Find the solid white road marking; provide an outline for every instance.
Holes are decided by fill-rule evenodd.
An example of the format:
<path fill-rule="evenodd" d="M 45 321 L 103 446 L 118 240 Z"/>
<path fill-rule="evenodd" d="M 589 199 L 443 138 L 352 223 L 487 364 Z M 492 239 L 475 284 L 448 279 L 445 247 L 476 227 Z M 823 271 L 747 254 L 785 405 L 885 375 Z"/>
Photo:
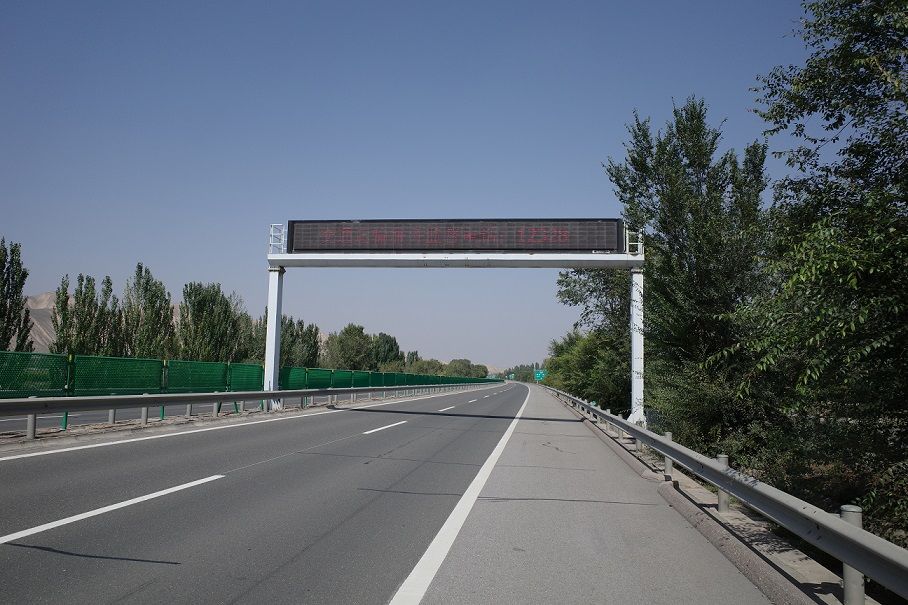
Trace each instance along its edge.
<path fill-rule="evenodd" d="M 440 412 L 444 412 L 454 408 L 455 406 L 452 406 L 444 408 L 440 410 L 438 411 Z"/>
<path fill-rule="evenodd" d="M 472 399 L 474 400 L 469 400 L 468 403 L 470 403 L 478 401 L 478 399 Z"/>
<path fill-rule="evenodd" d="M 307 418 L 314 416 L 337 413 L 347 410 L 355 410 L 411 402 L 419 400 L 451 395 L 455 393 L 448 392 L 394 401 L 353 407 L 342 410 L 329 410 L 320 412 L 241 422 L 236 423 L 156 435 L 83 445 L 0 457 L 0 462 L 67 452 L 152 440 L 206 432 L 211 431 L 229 429 L 266 423 Z"/>
<path fill-rule="evenodd" d="M 17 418 L 0 419 L 0 422 L 4 422 L 23 421 L 27 420 L 27 417 L 15 417 Z M 46 416 L 37 416 L 36 419 L 45 419 L 62 418 L 62 415 L 50 415 Z M 80 416 L 77 414 L 70 414 L 67 418 L 74 418 Z"/>
<path fill-rule="evenodd" d="M 9 542 L 31 535 L 98 515 L 156 498 L 222 478 L 225 475 L 214 475 L 202 479 L 179 485 L 142 496 L 93 510 L 17 532 L 0 537 L 0 545 Z"/>
<path fill-rule="evenodd" d="M 489 396 L 490 395 L 487 395 L 483 396 L 483 398 L 488 398 Z"/>
<path fill-rule="evenodd" d="M 371 434 L 379 431 L 406 423 L 408 421 L 401 421 L 396 423 L 395 423 L 384 426 L 367 431 L 366 431 L 361 434 L 366 435 Z"/>
<path fill-rule="evenodd" d="M 390 601 L 390 605 L 417 605 L 422 599 L 448 553 L 506 445 L 527 405 L 530 395 L 530 389 L 520 409 L 500 440 L 471 483 L 426 551 Z"/>

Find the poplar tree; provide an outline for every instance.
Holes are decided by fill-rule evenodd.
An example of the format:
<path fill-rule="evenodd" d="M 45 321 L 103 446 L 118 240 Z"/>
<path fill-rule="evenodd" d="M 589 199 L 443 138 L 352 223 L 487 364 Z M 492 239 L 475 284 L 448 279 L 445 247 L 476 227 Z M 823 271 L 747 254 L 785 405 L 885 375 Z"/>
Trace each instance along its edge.
<path fill-rule="evenodd" d="M 26 298 L 23 294 L 24 285 L 28 275 L 28 271 L 21 263 L 21 244 L 11 242 L 8 249 L 5 238 L 0 238 L 0 350 L 26 351 L 33 351 L 33 342 L 30 335 L 32 326 L 29 310 L 26 305 Z"/>

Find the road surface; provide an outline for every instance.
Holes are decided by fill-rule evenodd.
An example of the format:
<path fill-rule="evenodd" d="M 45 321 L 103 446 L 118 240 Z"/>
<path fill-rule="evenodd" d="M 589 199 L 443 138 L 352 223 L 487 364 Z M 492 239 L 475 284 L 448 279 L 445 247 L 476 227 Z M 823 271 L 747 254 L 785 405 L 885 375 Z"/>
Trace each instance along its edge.
<path fill-rule="evenodd" d="M 560 404 L 536 387 L 508 384 L 353 409 L 319 410 L 296 416 L 259 417 L 243 422 L 144 434 L 0 453 L 0 593 L 4 602 L 131 603 L 404 603 L 591 603 L 767 603 L 761 593 L 656 494 L 654 485 L 637 476 Z"/>

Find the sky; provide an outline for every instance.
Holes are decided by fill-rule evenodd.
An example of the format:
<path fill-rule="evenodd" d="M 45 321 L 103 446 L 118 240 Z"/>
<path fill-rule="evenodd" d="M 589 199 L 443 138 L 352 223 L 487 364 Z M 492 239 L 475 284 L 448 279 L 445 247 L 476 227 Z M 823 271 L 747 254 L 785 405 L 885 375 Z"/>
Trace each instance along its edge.
<path fill-rule="evenodd" d="M 298 219 L 510 218 L 619 217 L 621 209 L 600 163 L 624 157 L 625 128 L 635 110 L 661 127 L 670 117 L 672 106 L 695 94 L 707 100 L 713 123 L 724 122 L 723 150 L 761 139 L 765 126 L 754 113 L 756 77 L 776 65 L 802 62 L 804 46 L 792 33 L 803 13 L 793 0 L 656 2 L 90 2 L 5 2 L 0 21 L 0 237 L 22 243 L 29 295 L 55 290 L 64 274 L 110 275 L 120 291 L 140 260 L 179 298 L 185 282 L 217 282 L 240 295 L 254 316 L 264 311 L 267 293 L 266 253 L 269 224 Z M 397 336 L 402 348 L 440 359 L 465 358 L 502 368 L 544 359 L 549 342 L 570 330 L 580 312 L 557 302 L 557 271 L 534 269 L 291 269 L 285 277 L 284 311 L 333 332 L 352 322 Z M 770 176 L 785 170 L 778 160 L 769 160 Z"/>

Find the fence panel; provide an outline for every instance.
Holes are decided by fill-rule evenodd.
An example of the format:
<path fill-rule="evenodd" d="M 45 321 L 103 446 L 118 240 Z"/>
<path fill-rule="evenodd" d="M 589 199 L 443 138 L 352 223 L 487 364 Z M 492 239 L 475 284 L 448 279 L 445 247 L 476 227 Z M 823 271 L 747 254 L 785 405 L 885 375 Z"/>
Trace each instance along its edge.
<path fill-rule="evenodd" d="M 331 380 L 332 370 L 320 368 L 308 368 L 308 388 L 318 389 L 331 388 Z"/>
<path fill-rule="evenodd" d="M 281 367 L 279 375 L 279 388 L 285 390 L 291 390 L 311 388 L 309 385 L 309 369 L 298 367 Z"/>
<path fill-rule="evenodd" d="M 65 396 L 68 378 L 68 359 L 66 355 L 0 351 L 0 398 L 14 398 L 36 396 Z"/>
<path fill-rule="evenodd" d="M 140 359 L 76 355 L 73 359 L 73 386 L 72 393 L 77 396 L 158 393 L 162 391 L 162 384 L 164 361 L 154 359 Z"/>
<path fill-rule="evenodd" d="M 353 371 L 353 387 L 367 387 L 371 386 L 371 373 L 367 371 Z"/>
<path fill-rule="evenodd" d="M 334 370 L 332 376 L 331 388 L 350 388 L 353 383 L 353 371 L 347 370 Z"/>
<path fill-rule="evenodd" d="M 263 390 L 264 370 L 263 366 L 254 364 L 230 363 L 228 370 L 229 374 L 228 381 L 230 391 L 248 391 Z"/>
<path fill-rule="evenodd" d="M 167 392 L 174 393 L 213 392 L 227 390 L 228 367 L 226 363 L 177 360 L 168 360 L 167 365 Z"/>

